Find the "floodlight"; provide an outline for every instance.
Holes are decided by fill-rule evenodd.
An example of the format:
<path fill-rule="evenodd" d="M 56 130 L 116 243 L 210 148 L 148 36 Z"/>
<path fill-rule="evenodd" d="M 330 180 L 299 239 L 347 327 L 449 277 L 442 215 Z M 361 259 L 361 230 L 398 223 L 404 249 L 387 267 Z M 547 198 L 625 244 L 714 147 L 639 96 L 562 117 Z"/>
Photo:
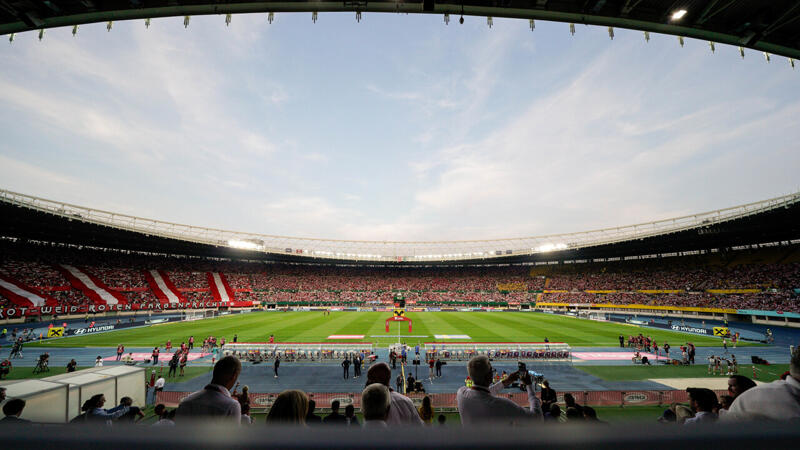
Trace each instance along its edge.
<path fill-rule="evenodd" d="M 681 9 L 674 12 L 673 13 L 671 17 L 672 20 L 675 21 L 682 19 L 687 13 L 687 10 L 683 9 Z"/>

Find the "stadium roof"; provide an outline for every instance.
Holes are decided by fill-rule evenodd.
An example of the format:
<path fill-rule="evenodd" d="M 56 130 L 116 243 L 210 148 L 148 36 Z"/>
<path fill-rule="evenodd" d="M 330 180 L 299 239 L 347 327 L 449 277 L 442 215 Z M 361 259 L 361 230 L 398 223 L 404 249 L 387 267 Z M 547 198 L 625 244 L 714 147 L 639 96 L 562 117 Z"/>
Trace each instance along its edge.
<path fill-rule="evenodd" d="M 646 223 L 574 233 L 490 240 L 408 242 L 404 241 L 362 241 L 291 237 L 232 231 L 172 223 L 84 207 L 0 189 L 0 236 L 112 248 L 179 254 L 305 262 L 413 263 L 418 264 L 453 263 L 508 263 L 623 256 L 714 248 L 800 239 L 800 192 L 734 207 Z"/>
<path fill-rule="evenodd" d="M 0 0 L 0 34 L 4 34 L 89 23 L 174 16 L 247 13 L 320 12 L 334 11 L 439 14 L 516 18 L 623 28 L 687 37 L 750 48 L 769 53 L 800 59 L 800 2 L 792 0 L 494 0 L 439 1 L 431 0 L 346 0 L 337 2 L 315 1 L 262 1 L 232 0 L 223 2 L 199 0 Z"/>

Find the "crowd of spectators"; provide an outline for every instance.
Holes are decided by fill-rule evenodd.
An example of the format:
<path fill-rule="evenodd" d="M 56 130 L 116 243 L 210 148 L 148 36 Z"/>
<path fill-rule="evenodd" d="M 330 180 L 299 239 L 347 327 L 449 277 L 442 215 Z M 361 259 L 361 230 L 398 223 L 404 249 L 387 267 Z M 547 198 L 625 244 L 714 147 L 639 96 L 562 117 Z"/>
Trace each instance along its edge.
<path fill-rule="evenodd" d="M 593 426 L 607 424 L 598 419 L 597 412 L 589 406 L 579 404 L 570 393 L 563 394 L 563 407 L 556 393 L 545 380 L 538 396 L 534 384 L 538 382 L 524 368 L 506 375 L 499 380 L 495 378 L 491 362 L 487 356 L 475 356 L 467 364 L 468 385 L 460 388 L 455 396 L 461 424 L 465 426 L 495 425 L 512 426 L 548 425 L 566 422 Z M 779 380 L 758 385 L 745 376 L 736 374 L 729 377 L 727 394 L 720 397 L 711 389 L 687 387 L 688 403 L 672 403 L 657 422 L 690 427 L 704 426 L 718 422 L 737 423 L 748 421 L 800 421 L 800 350 L 795 349 L 788 370 Z M 154 410 L 157 421 L 152 425 L 160 427 L 199 421 L 210 421 L 238 426 L 252 426 L 254 421 L 250 414 L 250 396 L 246 386 L 240 394 L 235 388 L 242 369 L 240 361 L 231 355 L 219 360 L 214 367 L 210 384 L 182 399 L 177 408 L 170 411 L 161 403 Z M 391 370 L 388 364 L 380 362 L 370 365 L 361 397 L 361 409 L 364 428 L 386 428 L 402 426 L 432 426 L 435 413 L 427 396 L 420 407 L 415 407 L 411 399 L 391 388 Z M 332 402 L 331 413 L 324 418 L 315 413 L 315 403 L 303 390 L 289 389 L 280 393 L 270 407 L 265 420 L 267 425 L 310 426 L 359 426 L 359 421 L 350 404 L 341 415 L 339 401 Z M 83 413 L 71 422 L 109 426 L 140 421 L 145 415 L 126 396 L 115 408 L 105 409 L 104 394 L 98 394 L 83 402 Z M 23 417 L 25 400 L 14 399 L 4 403 L 3 410 L 5 416 L 0 425 L 31 425 Z M 527 407 L 521 406 L 502 393 L 504 389 L 518 385 L 527 395 Z M 4 400 L 5 390 L 0 388 L 0 403 Z M 441 414 L 436 423 L 443 424 L 446 420 Z"/>
<path fill-rule="evenodd" d="M 54 265 L 68 263 L 84 268 L 134 303 L 158 302 L 144 276 L 144 271 L 156 268 L 164 271 L 189 301 L 214 301 L 208 284 L 207 271 L 222 272 L 239 300 L 285 304 L 313 304 L 335 306 L 371 306 L 390 305 L 397 294 L 403 295 L 409 305 L 430 306 L 512 305 L 536 302 L 639 304 L 658 306 L 707 307 L 791 311 L 800 310 L 795 289 L 800 288 L 800 262 L 741 264 L 749 261 L 733 258 L 730 265 L 721 264 L 720 259 L 674 258 L 549 266 L 437 267 L 355 267 L 234 261 L 172 257 L 47 245 L 15 245 L 0 241 L 0 272 L 51 294 L 64 306 L 87 304 L 89 300 L 79 291 L 73 289 Z M 757 289 L 754 293 L 709 294 L 711 289 Z M 636 290 L 668 290 L 677 292 L 661 293 L 641 293 Z M 0 297 L 0 307 L 10 306 L 10 300 Z M 612 293 L 592 293 L 585 291 L 619 291 Z M 538 297 L 542 290 L 567 292 L 547 292 Z"/>

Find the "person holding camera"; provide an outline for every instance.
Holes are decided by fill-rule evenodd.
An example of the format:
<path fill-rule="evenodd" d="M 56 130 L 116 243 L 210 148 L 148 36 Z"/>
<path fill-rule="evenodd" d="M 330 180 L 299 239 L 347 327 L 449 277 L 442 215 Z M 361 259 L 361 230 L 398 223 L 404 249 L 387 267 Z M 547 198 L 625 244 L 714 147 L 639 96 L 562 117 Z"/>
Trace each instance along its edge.
<path fill-rule="evenodd" d="M 489 423 L 498 423 L 516 424 L 542 420 L 541 402 L 535 395 L 532 377 L 521 363 L 521 370 L 511 373 L 505 380 L 492 384 L 493 369 L 488 357 L 482 355 L 471 358 L 467 367 L 469 376 L 473 382 L 473 386 L 469 388 L 465 386 L 460 388 L 457 393 L 457 402 L 462 425 Z M 530 409 L 522 408 L 510 399 L 495 396 L 518 379 L 527 392 Z"/>

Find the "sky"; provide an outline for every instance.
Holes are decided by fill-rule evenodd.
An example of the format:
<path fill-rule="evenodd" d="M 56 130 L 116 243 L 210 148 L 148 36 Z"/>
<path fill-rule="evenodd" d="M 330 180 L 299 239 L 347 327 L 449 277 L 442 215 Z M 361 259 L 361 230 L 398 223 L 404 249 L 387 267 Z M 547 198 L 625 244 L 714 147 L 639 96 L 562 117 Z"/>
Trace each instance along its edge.
<path fill-rule="evenodd" d="M 786 58 L 774 56 L 769 64 L 760 52 L 748 51 L 742 60 L 736 48 L 718 44 L 713 55 L 706 42 L 653 34 L 648 44 L 638 31 L 616 30 L 613 42 L 604 28 L 579 25 L 572 37 L 567 24 L 538 21 L 532 32 L 526 20 L 497 19 L 489 29 L 485 18 L 471 17 L 445 25 L 441 16 L 365 13 L 358 24 L 353 13 L 321 13 L 315 24 L 309 14 L 284 14 L 268 25 L 266 14 L 236 15 L 227 28 L 223 16 L 193 17 L 185 30 L 182 18 L 153 19 L 148 30 L 142 20 L 115 22 L 109 33 L 104 24 L 82 25 L 74 38 L 70 28 L 48 30 L 40 43 L 37 33 L 18 34 L 13 42 L 0 41 L 0 188 L 80 205 L 173 222 L 274 235 L 364 240 L 439 240 L 507 238 L 582 231 L 651 221 L 738 205 L 800 191 L 800 70 L 792 70 Z"/>

